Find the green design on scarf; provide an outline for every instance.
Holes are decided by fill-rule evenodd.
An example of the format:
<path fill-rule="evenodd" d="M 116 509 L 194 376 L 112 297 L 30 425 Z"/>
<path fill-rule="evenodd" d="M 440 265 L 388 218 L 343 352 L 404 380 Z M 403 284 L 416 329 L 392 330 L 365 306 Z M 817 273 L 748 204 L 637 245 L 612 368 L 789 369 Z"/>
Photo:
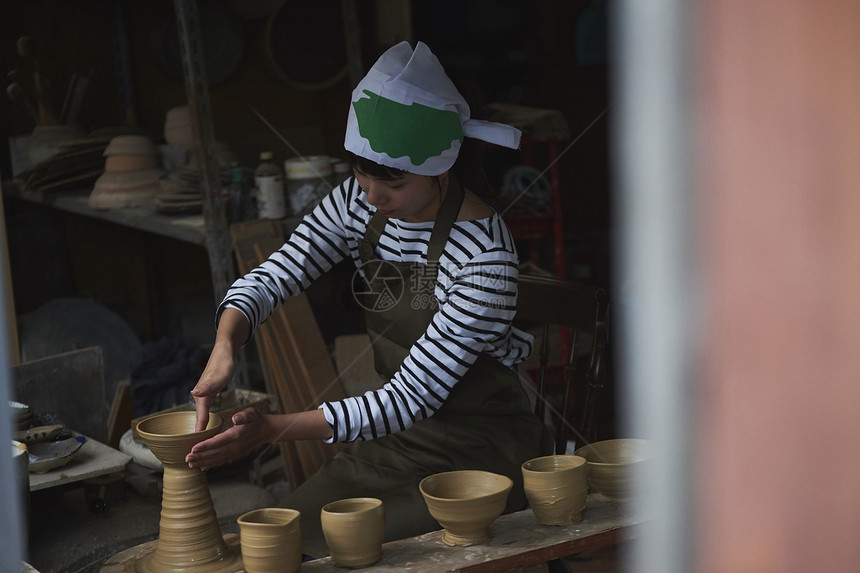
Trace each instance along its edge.
<path fill-rule="evenodd" d="M 367 90 L 363 90 L 370 98 L 361 98 L 353 103 L 360 135 L 368 140 L 371 148 L 378 153 L 385 153 L 394 158 L 408 156 L 414 166 L 421 165 L 429 158 L 438 156 L 451 147 L 452 140 L 462 141 L 463 137 L 462 125 L 458 114 L 454 111 L 437 109 L 417 103 L 407 105 L 382 97 Z"/>

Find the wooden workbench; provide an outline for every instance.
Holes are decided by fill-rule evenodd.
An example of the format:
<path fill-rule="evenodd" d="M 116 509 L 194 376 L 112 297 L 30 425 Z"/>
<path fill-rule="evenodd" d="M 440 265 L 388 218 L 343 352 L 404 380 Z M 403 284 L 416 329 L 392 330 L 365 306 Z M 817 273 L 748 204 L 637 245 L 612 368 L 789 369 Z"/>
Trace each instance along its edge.
<path fill-rule="evenodd" d="M 116 472 L 122 471 L 131 460 L 130 456 L 93 439 L 88 438 L 67 465 L 59 467 L 44 473 L 29 473 L 30 492 L 65 484 L 75 482 Z"/>
<path fill-rule="evenodd" d="M 442 530 L 384 544 L 382 560 L 362 571 L 375 572 L 463 572 L 474 573 L 507 571 L 512 568 L 537 564 L 610 545 L 638 536 L 642 522 L 629 506 L 605 502 L 599 494 L 590 494 L 582 523 L 563 527 L 538 525 L 530 509 L 502 516 L 491 526 L 491 542 L 470 547 L 449 547 L 442 542 Z M 328 557 L 301 564 L 301 572 L 344 572 Z"/>

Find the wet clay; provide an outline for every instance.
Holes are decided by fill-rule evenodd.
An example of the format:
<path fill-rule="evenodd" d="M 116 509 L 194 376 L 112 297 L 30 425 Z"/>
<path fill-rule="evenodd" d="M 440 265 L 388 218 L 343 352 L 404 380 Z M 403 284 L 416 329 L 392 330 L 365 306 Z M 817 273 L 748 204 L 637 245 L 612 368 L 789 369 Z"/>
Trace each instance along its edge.
<path fill-rule="evenodd" d="M 381 559 L 385 524 L 383 501 L 375 498 L 349 498 L 326 504 L 321 511 L 321 523 L 325 539 L 335 564 L 342 567 L 355 568 L 368 566 Z"/>
<path fill-rule="evenodd" d="M 171 412 L 150 417 L 140 422 L 138 432 L 156 458 L 164 464 L 163 493 L 159 535 L 154 550 L 123 562 L 121 571 L 141 573 L 176 573 L 180 572 L 219 573 L 243 571 L 241 554 L 236 544 L 228 545 L 221 533 L 205 476 L 201 470 L 189 468 L 184 459 L 193 445 L 218 433 L 222 423 L 220 416 L 210 413 L 207 429 L 194 433 L 195 412 Z"/>
<path fill-rule="evenodd" d="M 489 531 L 490 526 L 502 513 L 506 505 L 508 496 L 513 484 L 511 478 L 490 472 L 475 470 L 462 470 L 431 475 L 421 481 L 419 487 L 430 513 L 445 530 L 442 537 L 444 543 L 451 546 L 468 546 L 488 542 L 491 538 Z"/>
<path fill-rule="evenodd" d="M 587 466 L 585 458 L 573 455 L 552 455 L 529 460 L 522 465 L 522 472 L 524 480 L 524 489 L 531 509 L 539 524 L 563 526 L 570 525 L 581 521 L 588 493 Z"/>

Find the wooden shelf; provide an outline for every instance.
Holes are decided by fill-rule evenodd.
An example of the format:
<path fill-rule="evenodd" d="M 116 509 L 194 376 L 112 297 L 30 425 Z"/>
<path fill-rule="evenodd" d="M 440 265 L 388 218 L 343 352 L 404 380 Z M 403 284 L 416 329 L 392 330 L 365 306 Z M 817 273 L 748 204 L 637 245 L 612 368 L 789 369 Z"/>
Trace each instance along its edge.
<path fill-rule="evenodd" d="M 86 189 L 67 191 L 41 192 L 28 192 L 13 184 L 4 183 L 3 187 L 8 195 L 30 202 L 40 204 L 60 210 L 114 223 L 125 227 L 137 229 L 206 247 L 206 237 L 204 221 L 202 214 L 188 215 L 168 215 L 160 214 L 150 207 L 108 210 L 98 210 L 90 208 L 88 201 L 90 190 Z"/>
<path fill-rule="evenodd" d="M 381 561 L 363 570 L 370 572 L 422 572 L 457 571 L 473 573 L 504 571 L 514 568 L 537 564 L 589 550 L 607 546 L 638 536 L 642 522 L 629 506 L 605 502 L 599 494 L 590 494 L 582 523 L 563 527 L 538 525 L 531 509 L 501 516 L 491 527 L 492 540 L 488 543 L 469 547 L 450 547 L 443 543 L 441 530 L 410 538 L 384 543 Z M 343 572 L 328 557 L 303 563 L 301 571 L 328 572 Z"/>

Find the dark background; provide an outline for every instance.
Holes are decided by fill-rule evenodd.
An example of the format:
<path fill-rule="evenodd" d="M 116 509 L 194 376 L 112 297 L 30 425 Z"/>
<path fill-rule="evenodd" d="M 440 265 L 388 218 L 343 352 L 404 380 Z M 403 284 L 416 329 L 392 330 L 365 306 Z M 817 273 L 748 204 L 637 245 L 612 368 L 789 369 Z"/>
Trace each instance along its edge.
<path fill-rule="evenodd" d="M 597 0 L 457 0 L 411 1 L 411 22 L 403 23 L 384 18 L 387 2 L 355 1 L 363 70 L 411 28 L 411 39 L 425 41 L 452 74 L 465 81 L 477 105 L 472 115 L 479 117 L 482 103 L 500 102 L 558 110 L 567 121 L 572 139 L 559 143 L 562 150 L 608 107 L 608 72 L 604 2 Z M 294 154 L 250 111 L 253 106 L 303 154 L 343 155 L 342 144 L 351 80 L 347 72 L 339 1 L 200 0 L 199 4 L 215 136 L 229 145 L 244 165 L 253 168 L 261 151 L 271 150 L 280 162 Z M 121 314 L 145 341 L 172 334 L 199 344 L 211 340 L 213 304 L 207 255 L 201 247 L 6 198 L 6 212 L 16 309 L 20 317 L 58 296 L 92 297 Z M 32 39 L 35 59 L 45 83 L 46 99 L 60 106 L 73 73 L 90 77 L 79 118 L 87 130 L 130 124 L 161 135 L 167 110 L 186 102 L 175 36 L 173 3 L 165 0 L 146 2 L 95 0 L 5 0 L 0 27 L 0 65 L 7 79 L 11 71 L 24 84 L 31 82 L 34 60 L 17 55 L 16 40 L 24 34 Z M 567 275 L 612 288 L 608 257 L 611 221 L 607 132 L 612 118 L 609 112 L 560 158 Z M 30 133 L 35 125 L 21 105 L 2 98 L 0 109 L 0 169 L 5 180 L 11 173 L 7 138 Z M 546 239 L 532 257 L 541 266 L 552 270 L 552 244 Z M 487 166 L 492 183 L 498 185 L 510 156 L 493 162 L 492 152 Z M 328 338 L 341 332 L 338 325 L 322 325 Z M 316 302 L 326 307 L 326 292 L 317 292 Z"/>

